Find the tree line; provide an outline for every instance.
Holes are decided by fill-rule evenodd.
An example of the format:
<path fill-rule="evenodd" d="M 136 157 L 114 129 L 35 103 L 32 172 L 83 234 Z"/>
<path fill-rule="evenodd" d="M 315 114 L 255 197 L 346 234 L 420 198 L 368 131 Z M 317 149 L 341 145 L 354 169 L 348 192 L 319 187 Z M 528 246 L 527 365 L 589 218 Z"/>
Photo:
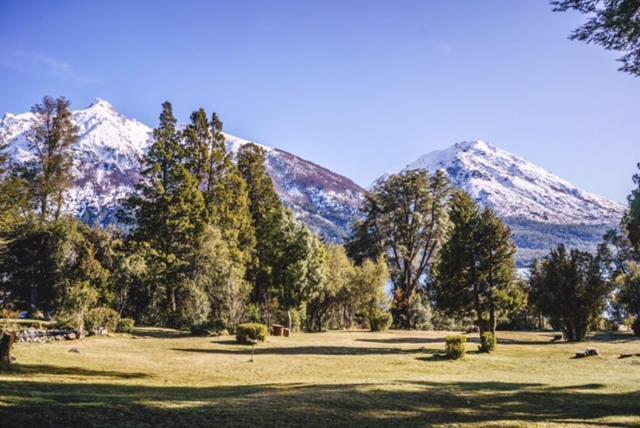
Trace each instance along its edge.
<path fill-rule="evenodd" d="M 221 118 L 200 108 L 192 113 L 186 126 L 179 126 L 170 102 L 164 102 L 150 147 L 141 162 L 141 176 L 134 192 L 122 201 L 117 217 L 122 227 L 104 229 L 83 224 L 64 210 L 64 197 L 73 185 L 73 144 L 79 139 L 67 99 L 46 97 L 32 108 L 34 122 L 27 136 L 32 157 L 22 164 L 11 161 L 5 140 L 0 147 L 0 310 L 24 310 L 81 325 L 91 309 L 106 307 L 141 324 L 205 331 L 233 330 L 241 322 L 279 323 L 312 331 L 359 326 L 382 329 L 392 324 L 398 328 L 458 328 L 475 325 L 481 335 L 503 328 L 561 329 L 568 340 L 579 340 L 605 320 L 612 324 L 635 320 L 634 328 L 640 334 L 640 174 L 633 177 L 637 187 L 629 197 L 629 209 L 619 228 L 606 234 L 596 254 L 559 247 L 532 264 L 528 278 L 516 273 L 512 232 L 490 208 L 480 207 L 467 193 L 452 188 L 445 173 L 416 170 L 394 174 L 365 194 L 360 213 L 344 246 L 324 243 L 295 218 L 293 212 L 282 205 L 267 170 L 265 150 L 254 144 L 245 144 L 235 154 L 227 151 Z"/>

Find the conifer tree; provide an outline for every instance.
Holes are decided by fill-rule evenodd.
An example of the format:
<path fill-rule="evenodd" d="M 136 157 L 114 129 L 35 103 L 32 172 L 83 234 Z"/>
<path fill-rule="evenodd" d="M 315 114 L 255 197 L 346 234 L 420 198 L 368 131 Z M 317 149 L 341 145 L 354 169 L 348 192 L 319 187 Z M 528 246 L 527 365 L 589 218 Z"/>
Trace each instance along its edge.
<path fill-rule="evenodd" d="M 47 220 L 52 213 L 55 220 L 60 217 L 63 206 L 63 194 L 72 184 L 72 170 L 73 161 L 71 149 L 78 136 L 78 131 L 73 122 L 69 101 L 63 97 L 55 99 L 45 96 L 41 103 L 34 105 L 31 110 L 34 116 L 34 124 L 27 136 L 34 159 L 26 163 L 23 174 L 29 185 L 36 202 L 41 221 Z"/>
<path fill-rule="evenodd" d="M 135 241 L 148 243 L 149 248 L 147 259 L 150 272 L 149 303 L 148 310 L 164 322 L 178 327 L 184 319 L 180 311 L 183 297 L 194 296 L 189 287 L 194 272 L 193 267 L 194 252 L 197 248 L 196 243 L 203 232 L 205 225 L 205 203 L 197 181 L 185 165 L 185 150 L 180 143 L 180 135 L 176 128 L 176 122 L 170 102 L 164 102 L 162 108 L 159 127 L 154 130 L 153 135 L 154 140 L 144 160 L 143 178 L 138 186 L 138 196 L 131 196 L 126 205 L 131 211 L 135 224 L 132 237 Z"/>
<path fill-rule="evenodd" d="M 248 187 L 249 193 L 249 206 L 256 237 L 256 244 L 254 256 L 248 270 L 248 278 L 253 285 L 252 298 L 253 302 L 263 308 L 265 318 L 268 318 L 268 305 L 270 301 L 274 283 L 273 276 L 274 267 L 278 260 L 279 234 L 284 222 L 284 208 L 276 192 L 271 178 L 268 174 L 265 166 L 266 154 L 264 150 L 255 144 L 246 144 L 239 149 L 237 156 L 238 167 Z"/>
<path fill-rule="evenodd" d="M 623 222 L 627 232 L 629 240 L 635 248 L 636 256 L 640 260 L 640 172 L 633 175 L 633 181 L 636 187 L 628 197 L 628 203 L 629 205 L 628 212 Z M 637 167 L 640 169 L 640 162 Z"/>
<path fill-rule="evenodd" d="M 437 265 L 435 279 L 432 290 L 437 307 L 452 315 L 462 316 L 474 312 L 481 335 L 486 331 L 495 332 L 498 313 L 505 310 L 515 308 L 519 294 L 514 286 L 514 261 L 515 247 L 511 240 L 511 231 L 495 215 L 491 209 L 480 210 L 474 200 L 466 192 L 454 192 L 449 213 L 451 225 Z"/>
<path fill-rule="evenodd" d="M 250 260 L 255 242 L 255 238 L 249 208 L 249 198 L 246 184 L 226 147 L 226 139 L 222 131 L 223 124 L 217 115 L 213 114 L 210 123 L 207 119 L 206 112 L 202 108 L 193 112 L 191 116 L 191 121 L 183 133 L 185 144 L 185 164 L 198 183 L 204 197 L 208 222 L 219 228 L 232 249 L 232 255 L 238 263 L 245 264 Z"/>

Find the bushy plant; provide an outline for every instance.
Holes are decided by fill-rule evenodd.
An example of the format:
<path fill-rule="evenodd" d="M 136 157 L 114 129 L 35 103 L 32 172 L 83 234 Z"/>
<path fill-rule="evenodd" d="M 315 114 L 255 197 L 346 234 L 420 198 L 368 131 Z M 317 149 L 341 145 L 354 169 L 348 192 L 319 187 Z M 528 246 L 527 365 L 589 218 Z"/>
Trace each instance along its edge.
<path fill-rule="evenodd" d="M 85 314 L 84 322 L 87 330 L 91 331 L 103 327 L 110 331 L 115 331 L 117 330 L 120 317 L 118 313 L 112 309 L 105 307 L 98 307 L 90 310 Z"/>
<path fill-rule="evenodd" d="M 197 324 L 193 325 L 190 329 L 192 335 L 216 335 L 225 330 L 226 330 L 225 324 L 222 320 L 218 319 L 208 320 L 202 323 Z"/>
<path fill-rule="evenodd" d="M 0 319 L 15 319 L 19 318 L 20 314 L 20 311 L 3 308 L 4 309 L 0 309 Z"/>
<path fill-rule="evenodd" d="M 484 332 L 481 336 L 480 340 L 479 351 L 485 353 L 489 353 L 496 349 L 497 343 L 497 337 L 493 333 L 489 332 Z"/>
<path fill-rule="evenodd" d="M 463 358 L 466 353 L 466 347 L 467 339 L 465 336 L 461 336 L 447 336 L 445 339 L 445 353 L 448 358 L 452 359 L 456 359 Z"/>
<path fill-rule="evenodd" d="M 389 312 L 379 311 L 372 315 L 369 321 L 370 321 L 370 327 L 371 331 L 384 331 L 388 329 L 391 325 L 393 321 L 392 315 Z"/>
<path fill-rule="evenodd" d="M 268 329 L 266 325 L 257 323 L 246 323 L 238 325 L 236 332 L 236 339 L 239 343 L 246 344 L 250 344 L 250 341 L 255 340 L 259 342 L 265 341 L 268 334 Z"/>
<path fill-rule="evenodd" d="M 135 321 L 133 319 L 129 318 L 121 318 L 118 320 L 117 327 L 117 332 L 126 333 L 132 333 L 135 325 Z"/>

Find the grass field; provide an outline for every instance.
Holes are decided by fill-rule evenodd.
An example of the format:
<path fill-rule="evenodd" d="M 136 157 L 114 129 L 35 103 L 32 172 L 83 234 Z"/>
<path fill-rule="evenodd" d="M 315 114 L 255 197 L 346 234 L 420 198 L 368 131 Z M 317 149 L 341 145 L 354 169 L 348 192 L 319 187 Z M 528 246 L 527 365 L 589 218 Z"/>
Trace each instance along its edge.
<path fill-rule="evenodd" d="M 640 426 L 640 358 L 617 359 L 621 352 L 640 353 L 640 341 L 626 334 L 593 335 L 589 342 L 577 344 L 551 343 L 549 333 L 499 333 L 501 342 L 497 351 L 489 355 L 476 353 L 477 345 L 469 342 L 469 353 L 464 361 L 444 361 L 432 357 L 433 352 L 442 352 L 445 332 L 403 332 L 373 333 L 358 331 L 295 335 L 291 338 L 272 337 L 256 348 L 255 362 L 249 362 L 250 348 L 235 344 L 232 337 L 211 338 L 182 336 L 177 332 L 139 328 L 135 336 L 118 336 L 48 344 L 18 344 L 14 352 L 19 362 L 8 372 L 0 372 L 0 427 L 123 426 L 280 426 L 559 426 Z M 571 359 L 576 351 L 594 345 L 603 353 L 602 357 Z M 67 352 L 72 347 L 79 347 L 80 353 Z"/>

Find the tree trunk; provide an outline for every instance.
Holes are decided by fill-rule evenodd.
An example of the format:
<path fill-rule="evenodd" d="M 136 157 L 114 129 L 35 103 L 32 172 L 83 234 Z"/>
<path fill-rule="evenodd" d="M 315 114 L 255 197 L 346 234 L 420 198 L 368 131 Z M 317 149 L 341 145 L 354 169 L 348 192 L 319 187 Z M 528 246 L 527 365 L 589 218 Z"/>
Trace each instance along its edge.
<path fill-rule="evenodd" d="M 489 327 L 491 331 L 491 333 L 495 336 L 497 322 L 495 314 L 495 308 L 493 304 L 493 302 L 490 306 L 490 312 Z"/>
<path fill-rule="evenodd" d="M 292 322 L 291 311 L 292 310 L 288 309 L 287 310 L 288 328 L 291 333 L 292 330 Z"/>
<path fill-rule="evenodd" d="M 16 337 L 15 333 L 4 333 L 0 338 L 0 363 L 7 364 L 11 364 L 11 351 Z"/>

